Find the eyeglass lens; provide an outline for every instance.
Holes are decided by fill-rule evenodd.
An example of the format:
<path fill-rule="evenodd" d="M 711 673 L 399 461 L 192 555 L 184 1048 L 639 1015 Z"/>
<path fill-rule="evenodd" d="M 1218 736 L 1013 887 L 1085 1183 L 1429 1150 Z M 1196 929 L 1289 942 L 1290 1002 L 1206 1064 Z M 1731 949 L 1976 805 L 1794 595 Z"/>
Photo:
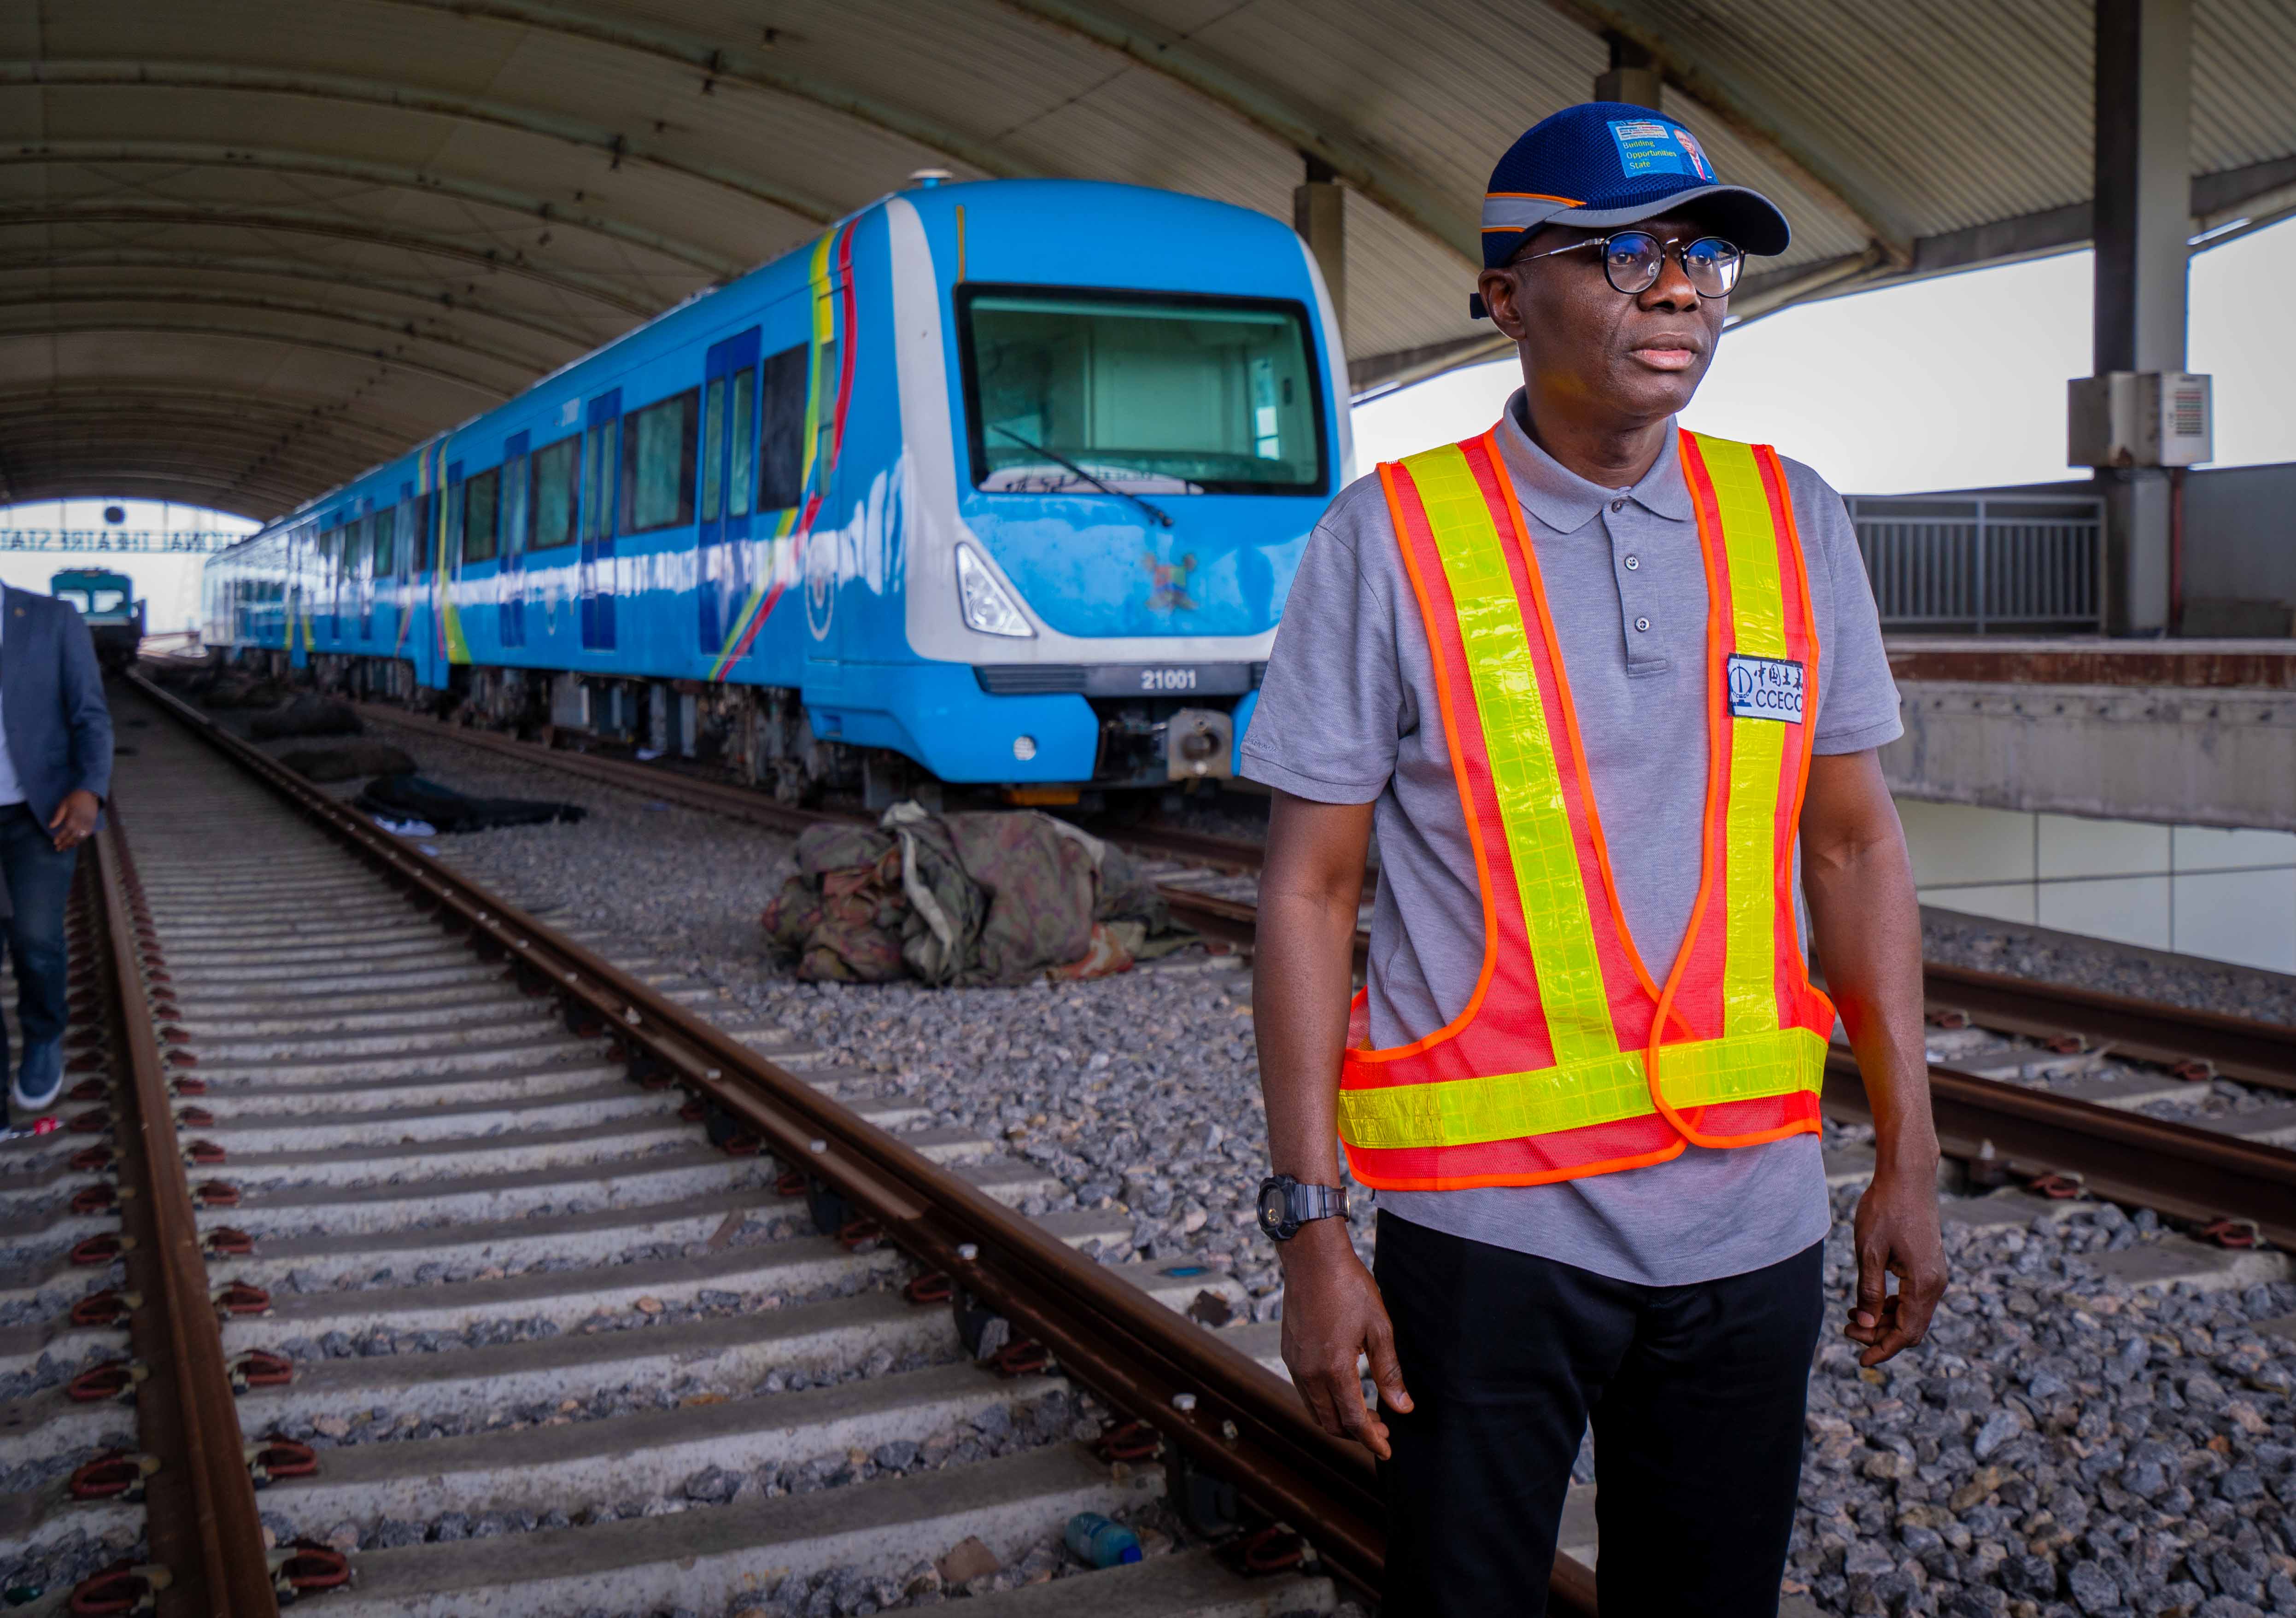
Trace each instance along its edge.
<path fill-rule="evenodd" d="M 1667 246 L 1647 232 L 1629 231 L 1611 236 L 1604 255 L 1604 271 L 1611 286 L 1622 294 L 1637 295 L 1656 283 L 1661 274 Z M 1680 255 L 1687 278 L 1701 297 L 1725 298 L 1734 287 L 1743 259 L 1739 249 L 1718 238 L 1705 237 L 1683 245 Z"/>

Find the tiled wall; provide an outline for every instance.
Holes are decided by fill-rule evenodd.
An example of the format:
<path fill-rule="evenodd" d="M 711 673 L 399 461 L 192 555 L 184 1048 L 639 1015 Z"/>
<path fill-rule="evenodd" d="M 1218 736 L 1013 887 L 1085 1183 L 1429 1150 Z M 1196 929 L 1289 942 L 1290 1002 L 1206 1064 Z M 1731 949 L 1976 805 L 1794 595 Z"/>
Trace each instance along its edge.
<path fill-rule="evenodd" d="M 1922 901 L 1943 908 L 2296 974 L 2296 834 L 2115 821 L 1900 799 L 1898 803 Z"/>

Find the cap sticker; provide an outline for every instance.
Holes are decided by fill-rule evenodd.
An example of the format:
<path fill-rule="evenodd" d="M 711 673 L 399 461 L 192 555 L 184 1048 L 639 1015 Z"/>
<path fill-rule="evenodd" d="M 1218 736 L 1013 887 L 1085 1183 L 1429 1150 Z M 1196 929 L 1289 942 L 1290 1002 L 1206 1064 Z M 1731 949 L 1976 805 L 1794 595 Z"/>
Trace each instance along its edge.
<path fill-rule="evenodd" d="M 1715 174 L 1696 138 L 1685 128 L 1657 119 L 1610 120 L 1608 126 L 1617 147 L 1625 176 L 1678 174 L 1710 184 L 1715 183 Z"/>

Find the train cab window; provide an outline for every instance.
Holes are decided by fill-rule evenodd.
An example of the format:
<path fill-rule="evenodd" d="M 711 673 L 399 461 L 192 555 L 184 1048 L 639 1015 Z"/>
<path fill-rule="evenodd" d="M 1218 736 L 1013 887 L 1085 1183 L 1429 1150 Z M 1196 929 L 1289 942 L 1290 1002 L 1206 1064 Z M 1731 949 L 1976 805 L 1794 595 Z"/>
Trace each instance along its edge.
<path fill-rule="evenodd" d="M 745 367 L 731 379 L 730 455 L 727 477 L 726 510 L 729 516 L 742 516 L 750 512 L 754 488 L 755 460 L 755 410 L 757 371 Z"/>
<path fill-rule="evenodd" d="M 569 437 L 537 450 L 531 455 L 529 549 L 537 551 L 567 544 L 575 540 L 575 514 L 578 488 L 579 438 Z"/>
<path fill-rule="evenodd" d="M 491 469 L 467 478 L 462 485 L 460 546 L 462 562 L 468 564 L 494 560 L 497 551 L 500 479 L 500 469 Z"/>
<path fill-rule="evenodd" d="M 984 492 L 1089 493 L 1095 480 L 1136 493 L 1321 494 L 1327 488 L 1321 393 L 1303 309 L 1285 301 L 1073 293 L 1057 290 L 972 286 L 958 292 L 973 480 Z"/>
<path fill-rule="evenodd" d="M 622 492 L 621 532 L 636 533 L 688 524 L 694 520 L 695 445 L 699 389 L 690 390 L 626 415 L 622 421 Z"/>
<path fill-rule="evenodd" d="M 761 431 L 757 481 L 756 509 L 760 511 L 777 511 L 799 505 L 803 494 L 804 423 L 807 405 L 808 346 L 800 344 L 767 356 L 759 366 Z"/>

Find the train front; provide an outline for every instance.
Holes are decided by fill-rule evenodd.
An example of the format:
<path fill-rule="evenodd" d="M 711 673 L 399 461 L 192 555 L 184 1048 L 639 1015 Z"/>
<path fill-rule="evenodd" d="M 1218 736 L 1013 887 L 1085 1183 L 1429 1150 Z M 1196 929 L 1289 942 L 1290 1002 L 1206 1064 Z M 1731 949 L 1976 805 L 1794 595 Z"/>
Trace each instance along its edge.
<path fill-rule="evenodd" d="M 921 682 L 912 731 L 929 767 L 945 780 L 1037 785 L 1039 798 L 1229 778 L 1294 570 L 1314 524 L 1349 472 L 1351 452 L 1337 324 L 1313 261 L 1294 233 L 1262 214 L 1175 193 L 1082 182 L 1004 182 L 907 192 L 886 207 L 905 453 L 906 633 Z"/>

